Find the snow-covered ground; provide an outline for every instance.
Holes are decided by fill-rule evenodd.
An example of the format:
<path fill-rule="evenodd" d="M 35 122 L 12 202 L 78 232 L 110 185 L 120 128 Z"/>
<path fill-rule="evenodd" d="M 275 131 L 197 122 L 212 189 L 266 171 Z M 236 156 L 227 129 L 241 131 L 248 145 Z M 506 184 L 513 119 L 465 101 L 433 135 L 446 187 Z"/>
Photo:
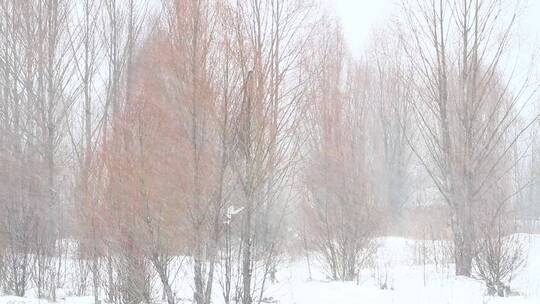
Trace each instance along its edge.
<path fill-rule="evenodd" d="M 364 303 L 385 304 L 389 303 L 416 304 L 469 304 L 492 303 L 497 304 L 540 303 L 540 235 L 520 235 L 521 240 L 529 250 L 527 263 L 512 281 L 511 287 L 521 295 L 503 298 L 487 296 L 484 284 L 478 280 L 462 277 L 455 277 L 452 265 L 418 264 L 415 260 L 415 256 L 424 244 L 400 238 L 384 238 L 378 253 L 378 265 L 385 265 L 386 269 L 378 270 L 379 275 L 374 275 L 373 270 L 367 269 L 363 274 L 358 282 L 331 282 L 324 279 L 324 273 L 316 273 L 311 281 L 306 280 L 309 276 L 305 262 L 296 261 L 287 269 L 283 269 L 279 274 L 279 284 L 274 284 L 269 292 L 279 303 L 312 304 L 334 303 L 349 304 Z M 384 290 L 379 289 L 381 276 L 387 277 L 388 289 Z"/>
<path fill-rule="evenodd" d="M 380 239 L 376 261 L 371 263 L 372 267 L 365 269 L 357 282 L 334 282 L 327 280 L 325 274 L 312 255 L 311 266 L 311 280 L 305 258 L 285 261 L 278 270 L 276 283 L 270 284 L 266 293 L 267 302 L 290 304 L 358 304 L 362 303 L 383 304 L 391 303 L 412 304 L 420 303 L 431 304 L 481 304 L 486 303 L 503 304 L 540 303 L 540 235 L 523 235 L 518 236 L 526 247 L 528 256 L 526 266 L 512 279 L 511 286 L 519 295 L 503 298 L 487 296 L 483 283 L 473 279 L 454 276 L 452 265 L 440 262 L 434 263 L 431 248 L 436 248 L 432 242 L 423 242 L 391 237 Z M 181 302 L 189 303 L 192 296 L 192 288 L 188 278 L 175 286 Z M 47 301 L 33 298 L 21 298 L 10 296 L 0 296 L 0 304 L 41 304 Z M 65 297 L 59 301 L 63 304 L 93 304 L 93 297 Z M 427 251 L 430 257 L 426 264 L 421 261 Z M 379 288 L 386 281 L 387 290 Z M 217 301 L 220 295 L 216 295 Z"/>

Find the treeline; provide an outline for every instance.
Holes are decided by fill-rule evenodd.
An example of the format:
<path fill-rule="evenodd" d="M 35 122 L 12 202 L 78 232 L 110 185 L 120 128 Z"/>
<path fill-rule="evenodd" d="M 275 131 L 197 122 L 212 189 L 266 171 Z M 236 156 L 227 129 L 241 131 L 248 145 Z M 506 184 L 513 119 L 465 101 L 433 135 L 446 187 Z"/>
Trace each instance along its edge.
<path fill-rule="evenodd" d="M 425 205 L 442 210 L 437 237 L 451 240 L 451 258 L 457 275 L 480 277 L 492 291 L 504 296 L 510 278 L 523 262 L 523 250 L 513 235 L 526 189 L 533 183 L 536 165 L 530 155 L 535 148 L 530 138 L 537 128 L 535 82 L 514 77 L 504 66 L 519 11 L 500 0 L 479 0 L 426 2 L 402 1 L 402 10 L 386 30 L 374 31 L 372 42 L 360 60 L 350 55 L 338 24 L 317 2 L 296 0 L 166 0 L 153 4 L 132 0 L 34 0 L 28 1 L 0 0 L 0 285 L 4 293 L 25 297 L 29 291 L 41 298 L 57 299 L 57 291 L 69 285 L 73 294 L 94 296 L 95 302 L 126 304 L 157 302 L 159 295 L 170 304 L 179 303 L 176 287 L 179 281 L 191 281 L 194 302 L 261 303 L 284 257 L 300 253 L 322 264 L 331 280 L 356 280 L 362 268 L 369 267 L 376 249 L 375 237 L 404 231 L 409 223 L 403 212 Z"/>

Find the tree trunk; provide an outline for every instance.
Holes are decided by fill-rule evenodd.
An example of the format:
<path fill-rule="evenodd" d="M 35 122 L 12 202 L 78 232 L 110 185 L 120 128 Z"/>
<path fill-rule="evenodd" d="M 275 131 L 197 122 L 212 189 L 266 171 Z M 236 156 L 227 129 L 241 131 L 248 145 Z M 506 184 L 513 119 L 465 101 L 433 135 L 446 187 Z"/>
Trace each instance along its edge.
<path fill-rule="evenodd" d="M 155 255 L 152 259 L 152 263 L 153 263 L 157 273 L 158 273 L 160 280 L 163 286 L 163 290 L 166 297 L 167 301 L 168 304 L 175 304 L 175 301 L 174 294 L 171 287 L 167 273 L 167 266 L 165 262 L 161 263 L 158 258 Z"/>
<path fill-rule="evenodd" d="M 202 269 L 202 263 L 200 259 L 201 254 L 200 253 L 200 245 L 197 245 L 197 252 L 194 258 L 194 279 L 195 287 L 194 298 L 194 302 L 197 304 L 204 304 L 204 297 L 205 299 L 204 293 Z"/>
<path fill-rule="evenodd" d="M 472 262 L 474 255 L 472 242 L 473 242 L 471 227 L 462 222 L 463 218 L 458 220 L 454 219 L 453 231 L 454 237 L 454 243 L 455 265 L 456 275 L 470 277 L 472 269 Z"/>
<path fill-rule="evenodd" d="M 252 209 L 249 205 L 246 211 L 246 219 L 245 219 L 243 232 L 244 242 L 242 261 L 242 273 L 243 293 L 242 304 L 252 304 L 251 291 L 251 283 L 252 271 L 251 266 L 252 258 L 251 256 L 252 252 L 251 225 Z M 251 205 L 251 198 L 248 198 L 250 203 Z"/>
<path fill-rule="evenodd" d="M 95 304 L 99 304 L 99 263 L 95 247 L 94 249 L 94 256 L 92 262 L 92 270 L 93 286 L 94 302 Z"/>

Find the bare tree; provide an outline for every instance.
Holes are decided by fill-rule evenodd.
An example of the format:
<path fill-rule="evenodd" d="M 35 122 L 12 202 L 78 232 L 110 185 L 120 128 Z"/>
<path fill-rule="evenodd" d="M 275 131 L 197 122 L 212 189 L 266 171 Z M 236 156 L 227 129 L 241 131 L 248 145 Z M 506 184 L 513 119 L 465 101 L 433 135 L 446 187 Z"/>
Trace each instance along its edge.
<path fill-rule="evenodd" d="M 506 4 L 501 1 L 470 0 L 466 1 L 441 1 L 404 3 L 404 27 L 408 31 L 402 35 L 406 53 L 415 69 L 417 96 L 412 103 L 423 149 L 412 144 L 414 153 L 418 156 L 451 212 L 451 224 L 454 238 L 456 274 L 470 276 L 472 263 L 475 253 L 474 244 L 477 238 L 476 217 L 484 208 L 482 204 L 498 204 L 485 199 L 487 194 L 494 189 L 507 170 L 515 164 L 505 161 L 518 139 L 532 124 L 536 117 L 515 133 L 513 129 L 530 99 L 526 83 L 517 92 L 509 90 L 513 76 L 501 77 L 501 62 L 510 42 L 510 34 L 516 18 L 516 9 L 506 10 Z"/>
<path fill-rule="evenodd" d="M 26 233 L 24 242 L 29 242 L 35 267 L 31 267 L 33 274 L 32 278 L 36 286 L 39 296 L 46 296 L 55 299 L 56 288 L 62 284 L 62 270 L 64 250 L 58 240 L 63 236 L 64 197 L 66 193 L 60 186 L 61 177 L 65 174 L 64 142 L 66 133 L 66 124 L 72 103 L 72 93 L 69 86 L 72 80 L 72 73 L 66 40 L 66 32 L 70 10 L 69 4 L 64 1 L 32 1 L 21 3 L 13 1 L 3 1 L 1 6 L 6 28 L 4 34 L 7 44 L 4 60 L 5 92 L 9 112 L 5 118 L 9 121 L 13 117 L 13 124 L 17 143 L 13 146 L 20 161 L 24 163 L 25 150 L 29 152 L 26 157 L 30 157 L 36 162 L 33 171 L 27 173 L 30 183 L 25 182 L 20 184 L 21 188 L 39 185 L 41 194 L 46 196 L 29 200 L 21 205 L 29 208 L 28 202 L 34 201 L 30 215 L 21 214 L 24 223 L 33 225 L 36 233 L 32 236 Z M 12 57 L 16 54 L 23 54 L 18 58 Z M 25 265 L 22 272 L 27 272 Z M 20 293 L 24 291 L 18 287 Z"/>
<path fill-rule="evenodd" d="M 2 196 L 0 200 L 3 208 L 1 228 L 2 241 L 3 277 L 2 284 L 5 291 L 24 297 L 30 281 L 31 243 L 35 238 L 37 219 L 38 214 L 33 212 L 38 196 L 30 196 L 29 185 L 40 185 L 36 176 L 30 174 L 28 166 L 37 165 L 36 150 L 33 144 L 34 138 L 24 136 L 29 121 L 28 108 L 28 95 L 21 91 L 22 84 L 20 80 L 30 76 L 19 68 L 25 61 L 17 55 L 19 51 L 24 49 L 20 36 L 23 32 L 22 18 L 18 18 L 18 14 L 22 12 L 23 6 L 14 2 L 1 2 L 2 21 L 0 27 L 1 40 L 3 46 L 0 62 L 1 76 L 1 111 L 2 147 L 0 154 L 2 161 L 3 172 L 19 172 L 14 175 L 2 174 L 1 179 Z"/>
<path fill-rule="evenodd" d="M 279 228 L 283 220 L 283 209 L 277 209 L 276 201 L 284 193 L 280 190 L 287 183 L 298 154 L 298 142 L 293 138 L 298 125 L 303 102 L 304 84 L 298 73 L 300 66 L 300 55 L 306 48 L 306 42 L 311 36 L 310 3 L 254 0 L 244 3 L 238 2 L 232 6 L 234 63 L 240 68 L 241 88 L 234 119 L 235 127 L 233 133 L 235 145 L 234 156 L 231 165 L 239 185 L 238 195 L 242 202 L 239 213 L 241 257 L 240 262 L 241 283 L 237 292 L 238 300 L 245 304 L 262 300 L 266 282 L 275 271 Z"/>
<path fill-rule="evenodd" d="M 123 140 L 116 134 L 122 126 L 115 126 L 115 122 L 121 122 L 121 110 L 129 106 L 134 91 L 132 77 L 133 60 L 136 53 L 136 45 L 142 37 L 148 10 L 144 2 L 132 0 L 127 1 L 103 0 L 102 5 L 101 23 L 102 45 L 104 52 L 106 70 L 105 83 L 105 95 L 103 109 L 103 119 L 100 130 L 102 142 L 104 143 L 112 138 L 112 151 L 114 156 L 130 149 L 128 140 Z M 140 301 L 143 297 L 139 296 L 144 292 L 144 284 L 139 284 L 144 278 L 146 269 L 142 269 L 138 266 L 146 266 L 140 258 L 140 253 L 133 254 L 132 247 L 129 243 L 132 236 L 124 236 L 119 243 L 112 238 L 103 239 L 107 247 L 106 261 L 107 275 L 107 286 L 108 302 L 128 301 L 133 300 Z M 123 183 L 111 173 L 115 169 L 108 167 L 112 164 L 105 159 L 106 165 L 100 169 L 103 181 L 99 183 L 104 187 L 102 200 L 112 207 L 110 212 L 116 212 L 115 204 L 120 203 L 115 196 L 115 187 Z M 113 222 L 112 230 L 118 232 L 122 230 L 118 222 Z M 121 266 L 125 269 L 115 269 Z"/>
<path fill-rule="evenodd" d="M 502 296 L 510 296 L 512 292 L 509 285 L 514 276 L 526 262 L 526 252 L 521 239 L 515 232 L 515 223 L 511 220 L 512 212 L 507 210 L 498 214 L 499 211 L 493 210 L 490 212 L 486 212 L 487 218 L 481 225 L 479 229 L 479 236 L 477 244 L 477 253 L 474 259 L 473 268 L 475 270 L 474 276 L 484 281 L 488 290 L 488 294 Z"/>
<path fill-rule="evenodd" d="M 305 211 L 310 229 L 309 239 L 320 254 L 329 277 L 334 280 L 353 280 L 357 278 L 359 270 L 373 253 L 374 245 L 372 238 L 377 227 L 374 191 L 368 162 L 367 125 L 366 73 L 348 59 L 343 39 L 338 26 L 331 23 L 323 25 L 328 29 L 323 32 L 319 47 L 311 57 L 316 58 L 314 62 L 308 61 L 308 66 L 313 67 L 315 76 L 313 90 L 309 96 L 312 101 L 307 122 L 310 133 L 308 157 L 304 178 L 309 197 Z"/>
<path fill-rule="evenodd" d="M 178 54 L 173 62 L 173 70 L 168 81 L 170 98 L 175 101 L 172 109 L 182 123 L 179 127 L 181 136 L 178 140 L 189 140 L 188 150 L 191 158 L 190 167 L 191 180 L 190 199 L 187 207 L 189 227 L 193 234 L 190 248 L 192 252 L 194 272 L 194 301 L 200 304 L 210 303 L 212 290 L 215 263 L 217 252 L 218 225 L 220 224 L 221 202 L 213 195 L 220 186 L 216 165 L 219 161 L 220 156 L 216 154 L 217 136 L 214 118 L 220 109 L 216 107 L 219 96 L 216 91 L 216 73 L 219 73 L 218 65 L 213 61 L 213 55 L 217 55 L 216 41 L 217 7 L 215 1 L 185 0 L 183 1 L 165 1 L 164 6 L 167 10 L 167 28 L 171 49 Z"/>
<path fill-rule="evenodd" d="M 98 83 L 97 79 L 101 53 L 99 37 L 97 33 L 99 17 L 100 1 L 87 0 L 81 3 L 80 7 L 76 6 L 75 9 L 82 12 L 73 16 L 74 27 L 69 30 L 70 47 L 73 54 L 73 62 L 79 86 L 76 97 L 78 102 L 74 108 L 74 112 L 80 114 L 71 119 L 72 124 L 69 129 L 74 155 L 78 170 L 74 173 L 79 176 L 75 177 L 77 188 L 76 196 L 79 203 L 77 207 L 78 223 L 80 228 L 79 257 L 79 266 L 83 275 L 86 271 L 88 263 L 92 274 L 92 282 L 94 302 L 99 303 L 100 286 L 99 258 L 102 250 L 98 232 L 100 224 L 98 221 L 97 208 L 98 197 L 93 193 L 96 193 L 96 179 L 92 174 L 98 171 L 92 168 L 100 158 L 95 158 L 100 128 L 100 124 L 103 120 L 103 110 L 99 108 L 99 96 L 95 87 Z M 81 276 L 81 288 L 86 285 L 86 276 Z M 77 129 L 82 129 L 80 140 L 77 134 Z"/>
<path fill-rule="evenodd" d="M 412 179 L 414 172 L 413 154 L 406 140 L 414 141 L 414 129 L 412 117 L 413 113 L 410 99 L 414 98 L 413 86 L 411 84 L 413 77 L 413 70 L 407 63 L 399 40 L 391 34 L 392 28 L 385 31 L 381 29 L 376 32 L 364 63 L 369 72 L 366 83 L 360 84 L 366 87 L 370 107 L 369 112 L 374 114 L 368 117 L 370 145 L 375 152 L 371 160 L 376 174 L 376 200 L 387 209 L 389 217 L 388 222 L 398 226 L 401 219 L 401 212 L 404 206 L 411 201 L 414 194 Z"/>

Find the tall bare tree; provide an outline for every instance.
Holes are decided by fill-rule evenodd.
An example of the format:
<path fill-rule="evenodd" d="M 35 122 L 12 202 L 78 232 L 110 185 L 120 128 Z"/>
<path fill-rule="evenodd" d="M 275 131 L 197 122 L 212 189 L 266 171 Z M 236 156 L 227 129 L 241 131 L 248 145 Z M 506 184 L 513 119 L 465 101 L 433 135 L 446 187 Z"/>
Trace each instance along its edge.
<path fill-rule="evenodd" d="M 368 109 L 366 71 L 359 65 L 354 64 L 348 55 L 339 26 L 331 22 L 325 25 L 317 45 L 322 46 L 307 54 L 312 59 L 307 62 L 313 76 L 311 92 L 309 96 L 311 101 L 306 122 L 310 133 L 304 181 L 309 197 L 304 208 L 311 233 L 307 237 L 320 254 L 328 276 L 334 280 L 350 281 L 357 278 L 360 268 L 364 266 L 374 249 L 372 238 L 377 228 L 373 182 L 369 166 L 367 119 Z"/>
<path fill-rule="evenodd" d="M 368 122 L 372 148 L 376 151 L 372 160 L 376 176 L 377 201 L 387 209 L 389 215 L 388 222 L 397 225 L 400 221 L 403 207 L 413 199 L 414 191 L 411 181 L 413 174 L 413 154 L 406 140 L 414 141 L 414 129 L 412 117 L 412 107 L 410 101 L 414 96 L 412 83 L 413 71 L 407 62 L 399 40 L 391 33 L 392 29 L 384 30 L 380 29 L 374 33 L 374 37 L 364 64 L 370 72 L 365 85 L 370 105 L 370 110 L 372 120 Z"/>
<path fill-rule="evenodd" d="M 233 7 L 233 37 L 235 54 L 234 59 L 241 72 L 241 88 L 235 120 L 234 138 L 235 142 L 235 155 L 231 165 L 239 183 L 241 229 L 240 237 L 241 255 L 241 288 L 239 294 L 244 304 L 251 304 L 255 299 L 262 300 L 262 291 L 258 296 L 254 294 L 257 281 L 259 288 L 263 291 L 267 280 L 276 267 L 276 255 L 278 248 L 278 231 L 284 215 L 277 209 L 276 200 L 284 193 L 280 190 L 287 183 L 298 156 L 299 146 L 295 135 L 304 103 L 305 84 L 300 73 L 301 61 L 300 56 L 307 46 L 307 41 L 312 37 L 313 11 L 310 2 L 294 1 L 287 2 L 253 0 L 245 3 L 237 2 Z"/>
<path fill-rule="evenodd" d="M 404 26 L 407 30 L 402 36 L 406 52 L 415 69 L 417 96 L 412 103 L 422 148 L 412 144 L 414 153 L 418 156 L 451 212 L 451 225 L 454 238 L 456 274 L 470 276 L 472 263 L 475 253 L 474 245 L 478 237 L 477 232 L 476 216 L 489 205 L 500 205 L 508 200 L 506 194 L 494 199 L 489 193 L 498 188 L 507 171 L 516 164 L 508 161 L 512 148 L 520 137 L 532 124 L 537 116 L 516 131 L 516 124 L 530 100 L 527 84 L 519 86 L 518 92 L 510 90 L 513 75 L 502 75 L 501 64 L 510 44 L 511 32 L 517 16 L 516 9 L 503 1 L 480 0 L 418 2 L 404 2 Z"/>

